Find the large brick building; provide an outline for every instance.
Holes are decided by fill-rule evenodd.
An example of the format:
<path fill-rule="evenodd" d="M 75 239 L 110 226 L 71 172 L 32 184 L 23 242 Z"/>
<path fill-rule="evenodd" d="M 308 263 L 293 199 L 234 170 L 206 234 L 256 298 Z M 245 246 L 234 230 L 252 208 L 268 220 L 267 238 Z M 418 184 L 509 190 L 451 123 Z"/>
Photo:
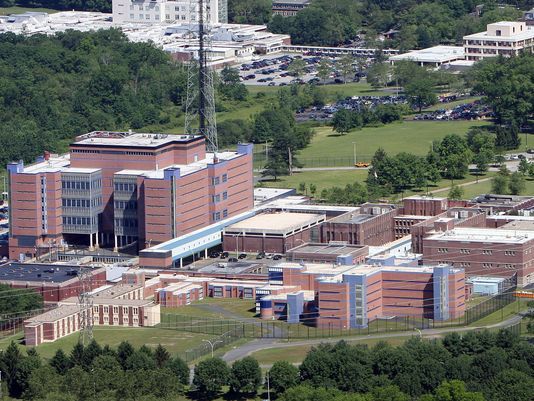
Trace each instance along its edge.
<path fill-rule="evenodd" d="M 34 165 L 26 166 L 21 162 L 8 164 L 10 191 L 10 257 L 17 260 L 21 254 L 35 255 L 38 249 L 63 244 L 85 244 L 91 247 L 102 245 L 118 248 L 137 243 L 139 249 L 160 243 L 206 226 L 212 223 L 253 208 L 252 145 L 240 144 L 235 152 L 206 153 L 204 136 L 148 134 L 126 132 L 92 132 L 77 138 L 70 146 L 70 154 L 52 157 L 48 153 Z"/>
<path fill-rule="evenodd" d="M 524 286 L 534 283 L 534 231 L 481 228 L 455 228 L 450 230 L 433 234 L 423 239 L 423 263 L 432 264 L 445 263 L 465 269 L 467 276 L 486 276 L 509 277 L 517 275 L 517 286 Z"/>

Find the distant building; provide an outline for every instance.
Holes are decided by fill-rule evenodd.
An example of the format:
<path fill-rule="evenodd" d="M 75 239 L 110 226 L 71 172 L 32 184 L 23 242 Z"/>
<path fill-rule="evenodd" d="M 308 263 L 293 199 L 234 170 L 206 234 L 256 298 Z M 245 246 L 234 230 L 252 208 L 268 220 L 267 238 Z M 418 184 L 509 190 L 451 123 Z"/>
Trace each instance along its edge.
<path fill-rule="evenodd" d="M 272 5 L 272 15 L 280 15 L 284 17 L 294 16 L 300 11 L 308 7 L 312 0 L 273 0 Z"/>
<path fill-rule="evenodd" d="M 197 3 L 193 3 L 189 0 L 112 0 L 113 21 L 116 23 L 159 23 L 163 22 L 170 23 L 188 23 L 198 21 L 198 13 L 199 9 Z M 219 3 L 225 0 L 205 0 L 205 13 L 209 12 L 211 25 L 221 22 L 227 22 L 223 19 L 219 21 Z"/>
<path fill-rule="evenodd" d="M 533 8 L 530 10 L 525 12 L 523 18 L 527 26 L 534 26 L 534 8 Z"/>
<path fill-rule="evenodd" d="M 457 46 L 448 46 L 441 45 L 419 50 L 414 50 L 404 54 L 394 55 L 389 58 L 390 63 L 394 64 L 400 61 L 411 61 L 421 66 L 436 67 L 440 67 L 440 66 L 464 59 L 464 48 Z"/>
<path fill-rule="evenodd" d="M 530 29 L 525 22 L 516 21 L 502 21 L 486 25 L 488 26 L 486 31 L 465 36 L 463 39 L 465 54 L 467 60 L 477 61 L 489 57 L 495 57 L 499 55 L 506 57 L 517 56 L 521 51 L 532 52 L 534 48 L 534 29 Z"/>

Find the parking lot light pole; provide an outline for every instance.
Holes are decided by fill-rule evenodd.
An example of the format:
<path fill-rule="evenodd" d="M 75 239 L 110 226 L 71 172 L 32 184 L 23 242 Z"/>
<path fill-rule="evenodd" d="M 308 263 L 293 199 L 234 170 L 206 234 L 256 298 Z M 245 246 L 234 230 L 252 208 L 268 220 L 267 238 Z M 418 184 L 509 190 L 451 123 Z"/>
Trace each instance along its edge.
<path fill-rule="evenodd" d="M 355 165 L 357 161 L 356 158 L 356 142 L 352 142 L 353 146 L 353 150 L 354 164 Z"/>
<path fill-rule="evenodd" d="M 213 342 L 210 340 L 201 340 L 204 342 L 208 343 L 211 347 L 211 355 L 212 359 L 214 356 L 214 348 L 215 344 L 219 343 L 223 343 L 222 342 L 221 340 L 213 341 Z"/>

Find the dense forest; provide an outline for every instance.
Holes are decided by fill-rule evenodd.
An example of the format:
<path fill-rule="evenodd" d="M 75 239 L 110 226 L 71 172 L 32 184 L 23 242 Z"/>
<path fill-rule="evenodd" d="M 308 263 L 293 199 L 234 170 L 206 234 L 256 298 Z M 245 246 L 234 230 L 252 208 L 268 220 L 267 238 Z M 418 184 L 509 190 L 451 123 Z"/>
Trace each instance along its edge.
<path fill-rule="evenodd" d="M 154 349 L 145 346 L 135 350 L 128 342 L 122 342 L 116 349 L 93 342 L 84 347 L 79 342 L 71 351 L 59 349 L 50 360 L 43 360 L 36 349 L 29 349 L 26 356 L 14 342 L 0 353 L 0 368 L 10 396 L 18 399 L 46 401 L 134 401 L 208 399 L 242 400 L 253 398 L 259 393 L 266 399 L 267 376 L 272 399 L 288 401 L 533 401 L 534 373 L 534 345 L 522 339 L 511 330 L 502 330 L 497 333 L 486 331 L 448 334 L 441 340 L 424 341 L 414 337 L 397 348 L 381 341 L 371 348 L 363 345 L 351 345 L 343 341 L 333 344 L 322 344 L 311 349 L 298 368 L 284 361 L 276 361 L 264 377 L 258 361 L 251 356 L 235 362 L 230 367 L 220 358 L 206 358 L 196 364 L 191 385 L 189 366 L 178 357 L 171 355 L 161 344 Z"/>
<path fill-rule="evenodd" d="M 184 96 L 186 72 L 180 64 L 173 63 L 168 54 L 148 43 L 131 43 L 118 29 L 86 33 L 68 31 L 52 37 L 42 36 L 27 37 L 10 34 L 0 34 L 0 140 L 4 146 L 0 156 L 0 165 L 20 158 L 31 160 L 44 150 L 61 151 L 74 136 L 94 130 L 132 129 L 168 121 L 171 113 L 179 113 Z"/>

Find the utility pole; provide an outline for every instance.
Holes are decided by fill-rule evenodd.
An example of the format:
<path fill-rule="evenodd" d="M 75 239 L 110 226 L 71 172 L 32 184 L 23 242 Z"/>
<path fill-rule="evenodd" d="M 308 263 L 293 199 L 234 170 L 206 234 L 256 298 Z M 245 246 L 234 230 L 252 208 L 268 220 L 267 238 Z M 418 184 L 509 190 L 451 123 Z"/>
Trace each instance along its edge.
<path fill-rule="evenodd" d="M 268 146 L 268 142 L 266 139 L 265 144 L 265 150 L 266 162 L 267 165 L 268 161 L 268 154 L 269 154 L 268 150 L 269 144 Z"/>
<path fill-rule="evenodd" d="M 87 345 L 93 338 L 93 298 L 91 285 L 92 277 L 92 269 L 83 268 L 81 265 L 77 276 L 80 282 L 80 293 L 78 297 L 79 303 L 78 301 L 80 321 L 80 340 L 83 345 Z"/>
<path fill-rule="evenodd" d="M 292 148 L 288 147 L 288 154 L 289 170 L 289 174 L 291 177 L 292 173 L 292 156 L 291 149 Z"/>
<path fill-rule="evenodd" d="M 354 161 L 354 165 L 355 165 L 357 161 L 356 152 L 356 142 L 352 142 L 353 144 L 353 151 Z"/>
<path fill-rule="evenodd" d="M 267 396 L 268 396 L 267 400 L 270 401 L 271 401 L 270 394 L 270 381 L 269 372 L 267 372 Z"/>

